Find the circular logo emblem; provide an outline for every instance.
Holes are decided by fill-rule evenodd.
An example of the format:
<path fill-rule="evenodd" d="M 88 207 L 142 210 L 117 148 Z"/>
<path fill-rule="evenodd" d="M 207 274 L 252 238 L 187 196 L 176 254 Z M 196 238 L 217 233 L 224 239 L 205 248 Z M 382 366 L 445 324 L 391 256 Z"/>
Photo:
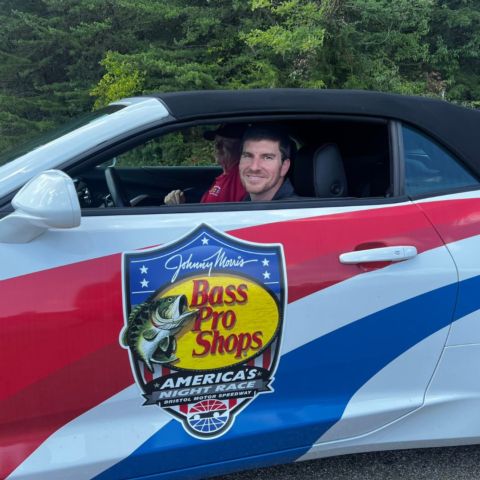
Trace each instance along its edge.
<path fill-rule="evenodd" d="M 203 434 L 207 434 L 215 432 L 224 427 L 230 418 L 228 406 L 223 402 L 215 399 L 201 401 L 193 405 L 190 409 L 187 418 L 188 423 L 192 429 Z"/>

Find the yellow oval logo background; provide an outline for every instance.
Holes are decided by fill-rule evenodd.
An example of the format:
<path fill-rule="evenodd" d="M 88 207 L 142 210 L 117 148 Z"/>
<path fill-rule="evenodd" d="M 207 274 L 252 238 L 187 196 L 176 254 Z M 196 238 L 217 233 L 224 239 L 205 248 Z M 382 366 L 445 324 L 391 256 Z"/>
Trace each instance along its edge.
<path fill-rule="evenodd" d="M 214 314 L 202 321 L 197 323 L 201 331 L 192 331 L 195 327 L 195 322 L 191 322 L 187 325 L 176 335 L 177 341 L 176 355 L 179 359 L 172 364 L 177 368 L 197 370 L 210 370 L 229 366 L 247 361 L 251 357 L 258 354 L 272 340 L 278 327 L 280 315 L 277 303 L 271 294 L 264 287 L 249 279 L 232 275 L 213 275 L 209 277 L 201 276 L 191 277 L 168 288 L 162 292 L 161 296 L 185 294 L 188 300 L 189 308 L 200 308 L 191 306 L 195 280 L 209 282 L 209 293 L 215 287 L 222 287 L 216 289 L 216 294 L 212 300 L 219 300 L 218 292 L 232 285 L 237 287 L 243 283 L 247 298 L 244 303 L 236 302 L 230 305 L 224 301 L 231 301 L 231 297 L 224 296 L 223 305 L 213 305 L 207 301 L 201 308 L 209 307 L 219 314 L 216 328 L 217 332 L 216 352 L 213 351 L 214 327 Z M 256 332 L 261 332 L 256 334 L 256 338 L 261 340 L 261 345 L 258 349 L 258 342 L 252 342 L 249 348 L 242 349 L 239 357 L 238 339 L 242 337 L 247 344 L 247 333 L 251 336 Z M 226 329 L 221 321 L 222 313 L 228 311 L 234 312 L 235 323 Z M 206 351 L 207 341 L 210 346 L 210 351 Z M 231 322 L 233 314 L 229 313 L 228 317 Z M 201 333 L 201 342 L 196 341 Z M 236 337 L 237 348 L 231 349 L 235 344 Z M 226 351 L 225 346 L 234 351 Z M 237 294 L 238 301 L 243 299 Z M 220 347 L 223 342 L 223 353 Z"/>

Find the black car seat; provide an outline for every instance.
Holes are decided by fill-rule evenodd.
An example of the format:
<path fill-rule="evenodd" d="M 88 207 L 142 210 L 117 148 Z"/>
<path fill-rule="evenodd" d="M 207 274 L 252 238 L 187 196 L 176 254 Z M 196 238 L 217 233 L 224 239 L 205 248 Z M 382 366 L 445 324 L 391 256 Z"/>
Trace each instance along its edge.
<path fill-rule="evenodd" d="M 291 174 L 291 180 L 298 195 L 309 197 L 321 197 L 325 198 L 334 197 L 343 197 L 348 196 L 348 190 L 346 177 L 342 158 L 338 146 L 332 143 L 328 143 L 318 147 L 305 146 L 299 149 L 293 167 Z"/>

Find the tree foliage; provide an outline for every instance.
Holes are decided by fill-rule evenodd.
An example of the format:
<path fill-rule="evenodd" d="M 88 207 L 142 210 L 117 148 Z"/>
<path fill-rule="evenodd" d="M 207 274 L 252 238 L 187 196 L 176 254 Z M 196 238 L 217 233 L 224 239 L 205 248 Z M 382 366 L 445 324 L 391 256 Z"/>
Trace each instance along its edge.
<path fill-rule="evenodd" d="M 310 87 L 315 88 L 358 88 L 436 96 L 474 106 L 480 105 L 480 3 L 473 0 L 287 0 L 69 0 L 0 0 L 0 150 L 16 143 L 83 111 L 98 107 L 122 97 L 157 91 L 230 88 Z"/>

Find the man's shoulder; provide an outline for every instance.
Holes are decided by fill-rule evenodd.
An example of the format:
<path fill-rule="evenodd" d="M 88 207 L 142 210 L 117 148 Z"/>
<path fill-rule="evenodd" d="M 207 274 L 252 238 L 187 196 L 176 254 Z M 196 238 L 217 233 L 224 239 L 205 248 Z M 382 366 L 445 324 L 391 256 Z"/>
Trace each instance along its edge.
<path fill-rule="evenodd" d="M 277 192 L 272 200 L 293 200 L 300 199 L 303 197 L 298 196 L 295 191 L 293 186 L 290 180 L 287 177 Z"/>

